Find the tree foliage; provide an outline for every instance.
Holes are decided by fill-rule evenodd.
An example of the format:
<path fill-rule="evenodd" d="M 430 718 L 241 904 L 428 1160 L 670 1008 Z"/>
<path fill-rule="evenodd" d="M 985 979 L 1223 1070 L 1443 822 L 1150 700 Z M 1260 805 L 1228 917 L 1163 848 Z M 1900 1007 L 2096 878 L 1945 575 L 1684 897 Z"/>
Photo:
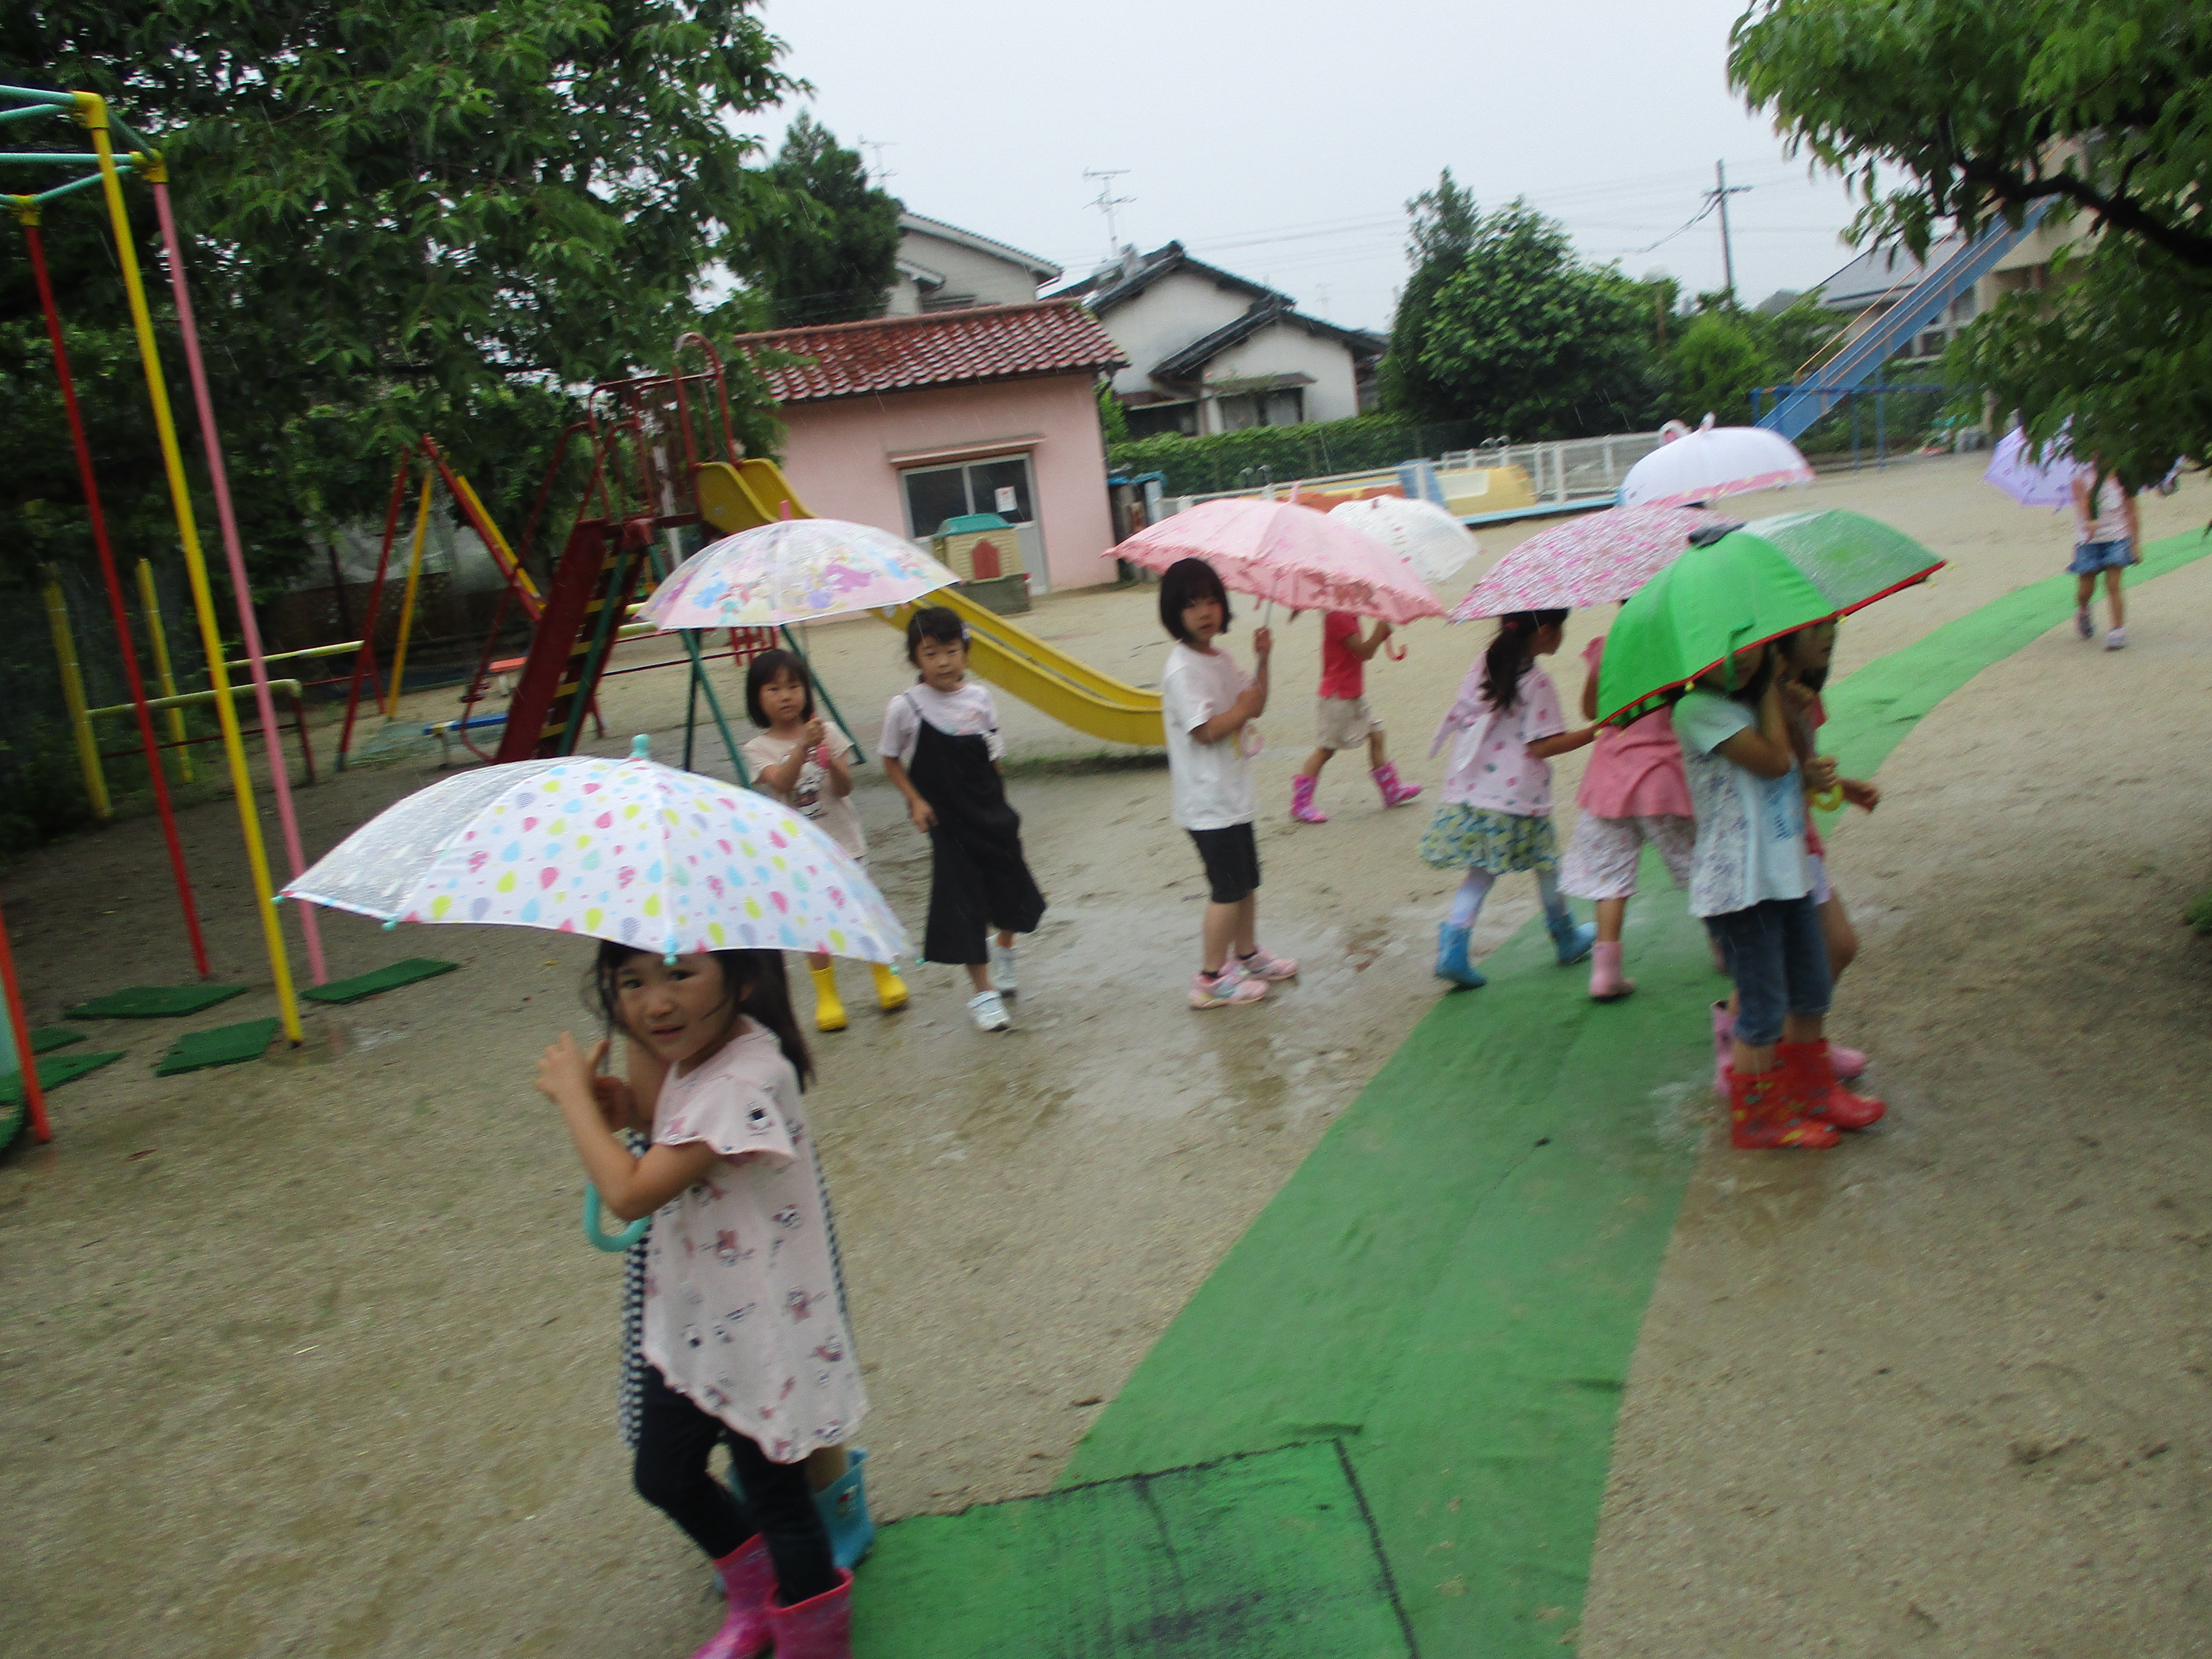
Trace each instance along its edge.
<path fill-rule="evenodd" d="M 1393 335 L 1392 356 L 1402 356 L 1395 384 L 1420 389 L 1418 412 L 1435 417 L 1474 420 L 1497 435 L 1530 441 L 1632 428 L 1652 418 L 1659 390 L 1652 295 L 1614 268 L 1587 265 L 1577 259 L 1564 227 L 1520 200 L 1471 222 L 1473 203 L 1450 189 L 1416 202 L 1416 250 L 1421 247 L 1425 204 L 1432 250 L 1423 263 L 1431 280 L 1419 315 Z"/>
<path fill-rule="evenodd" d="M 2016 225 L 2034 203 L 2054 203 L 2053 220 L 2090 233 L 2053 259 L 2049 289 L 2008 295 L 1955 342 L 1947 367 L 1961 384 L 2021 411 L 2036 437 L 2049 437 L 2070 419 L 2075 453 L 2100 453 L 2130 484 L 2163 475 L 2176 454 L 2212 462 L 2212 10 L 2184 0 L 1948 0 L 1942 5 L 1896 5 L 1883 0 L 1768 0 L 1737 23 L 1729 61 L 1732 82 L 1799 147 L 1851 179 L 1865 202 L 1855 228 L 1862 238 L 1901 240 L 1918 255 L 1950 221 L 1970 235 L 2000 220 Z"/>
<path fill-rule="evenodd" d="M 1475 243 L 1481 219 L 1474 195 L 1458 185 L 1446 167 L 1435 190 L 1421 193 L 1406 205 L 1411 222 L 1407 252 L 1412 269 L 1394 316 L 1389 347 L 1378 369 L 1379 393 L 1386 408 L 1420 418 L 1443 418 L 1450 401 L 1448 389 L 1436 382 L 1422 363 L 1421 348 L 1432 319 L 1436 294 L 1448 277 L 1465 263 Z"/>
<path fill-rule="evenodd" d="M 1695 426 L 1708 411 L 1723 425 L 1747 425 L 1751 420 L 1750 387 L 1774 382 L 1775 361 L 1740 313 L 1724 308 L 1710 310 L 1689 319 L 1677 335 L 1668 354 L 1669 401 L 1674 417 Z"/>
<path fill-rule="evenodd" d="M 380 513 L 396 449 L 426 429 L 453 450 L 504 521 L 518 523 L 553 440 L 591 381 L 668 362 L 674 334 L 703 320 L 694 293 L 714 263 L 741 270 L 780 199 L 729 116 L 769 105 L 791 86 L 748 0 L 157 0 L 131 9 L 80 0 L 33 0 L 0 15 L 0 81 L 100 93 L 166 155 L 226 449 L 258 581 L 280 576 L 304 556 L 303 526 Z M 46 226 L 111 507 L 132 538 L 167 546 L 150 428 L 96 194 L 50 208 Z M 40 433 L 31 468 L 13 467 L 0 507 L 0 544 L 65 553 L 82 543 L 82 507 L 26 270 L 13 259 L 0 270 L 0 376 L 12 431 Z M 64 122 L 10 125 L 15 146 L 79 149 L 82 137 Z M 150 285 L 162 274 L 143 189 L 131 187 L 134 228 Z M 753 442 L 774 433 L 757 391 L 744 399 Z M 173 379 L 182 367 L 167 309 L 159 319 Z"/>
<path fill-rule="evenodd" d="M 769 327 L 829 324 L 877 317 L 896 276 L 901 203 L 870 183 L 858 152 L 841 148 L 830 131 L 803 112 L 794 120 L 768 174 L 782 193 L 781 222 L 763 233 L 753 250 L 750 271 L 767 302 Z"/>

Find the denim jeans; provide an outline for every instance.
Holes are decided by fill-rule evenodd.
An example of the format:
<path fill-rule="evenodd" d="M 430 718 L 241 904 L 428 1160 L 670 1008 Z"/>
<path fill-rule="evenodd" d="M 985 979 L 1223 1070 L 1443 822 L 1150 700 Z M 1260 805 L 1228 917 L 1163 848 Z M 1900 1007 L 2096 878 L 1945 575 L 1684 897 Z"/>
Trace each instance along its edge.
<path fill-rule="evenodd" d="M 1753 1048 L 1771 1046 L 1781 1038 L 1785 1014 L 1809 1017 L 1826 1015 L 1832 1001 L 1832 981 L 1815 899 L 1810 895 L 1794 900 L 1767 900 L 1747 908 L 1708 917 L 1708 927 L 1719 943 L 1740 1000 L 1735 1033 L 1738 1041 Z"/>

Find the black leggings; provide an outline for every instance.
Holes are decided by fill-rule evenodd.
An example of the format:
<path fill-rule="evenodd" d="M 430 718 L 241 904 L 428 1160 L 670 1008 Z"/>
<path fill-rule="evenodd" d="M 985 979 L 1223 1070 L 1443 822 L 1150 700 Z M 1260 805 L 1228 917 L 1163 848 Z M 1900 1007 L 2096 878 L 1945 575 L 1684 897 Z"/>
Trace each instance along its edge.
<path fill-rule="evenodd" d="M 807 1480 L 804 1463 L 777 1464 L 752 1441 L 669 1388 L 655 1366 L 645 1364 L 633 1480 L 641 1496 L 662 1510 L 711 1559 L 719 1561 L 758 1534 L 763 1537 L 776 1572 L 778 1604 L 788 1607 L 833 1589 L 837 1581 L 828 1535 Z M 708 1456 L 718 1439 L 728 1444 L 742 1505 L 708 1472 Z"/>

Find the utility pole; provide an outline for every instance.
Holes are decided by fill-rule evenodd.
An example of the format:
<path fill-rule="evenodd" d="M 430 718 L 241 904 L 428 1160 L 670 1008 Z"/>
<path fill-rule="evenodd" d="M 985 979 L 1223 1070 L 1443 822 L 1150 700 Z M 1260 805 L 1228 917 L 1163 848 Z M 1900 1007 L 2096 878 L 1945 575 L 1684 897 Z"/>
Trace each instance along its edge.
<path fill-rule="evenodd" d="M 1109 258 L 1114 258 L 1119 252 L 1115 210 L 1117 207 L 1133 203 L 1136 198 L 1130 197 L 1116 197 L 1110 194 L 1112 179 L 1127 174 L 1129 169 L 1086 170 L 1082 173 L 1085 179 L 1101 181 L 1098 197 L 1087 204 L 1101 210 L 1104 214 L 1109 240 Z"/>
<path fill-rule="evenodd" d="M 1731 302 L 1736 301 L 1728 199 L 1731 194 L 1748 192 L 1753 187 L 1746 186 L 1729 187 L 1726 183 L 1724 159 L 1717 161 L 1717 189 L 1707 193 L 1708 198 L 1717 202 L 1723 252 L 1725 290 Z"/>

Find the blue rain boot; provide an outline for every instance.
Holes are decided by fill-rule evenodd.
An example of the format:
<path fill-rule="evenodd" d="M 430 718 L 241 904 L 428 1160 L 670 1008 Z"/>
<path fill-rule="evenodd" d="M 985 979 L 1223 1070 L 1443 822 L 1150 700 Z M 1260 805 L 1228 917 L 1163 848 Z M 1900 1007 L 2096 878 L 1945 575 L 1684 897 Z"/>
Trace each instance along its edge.
<path fill-rule="evenodd" d="M 867 1506 L 862 1470 L 868 1453 L 856 1447 L 848 1452 L 847 1472 L 814 1497 L 830 1537 L 836 1566 L 850 1571 L 869 1553 L 877 1530 Z"/>
<path fill-rule="evenodd" d="M 1563 906 L 1559 911 L 1546 913 L 1546 923 L 1555 945 L 1557 959 L 1561 966 L 1577 964 L 1590 954 L 1598 932 L 1594 923 L 1577 924 L 1571 910 Z"/>
<path fill-rule="evenodd" d="M 1468 954 L 1471 927 L 1455 926 L 1447 921 L 1439 925 L 1437 953 L 1434 969 L 1436 975 L 1466 988 L 1480 988 L 1487 982 L 1484 975 L 1472 965 Z"/>

